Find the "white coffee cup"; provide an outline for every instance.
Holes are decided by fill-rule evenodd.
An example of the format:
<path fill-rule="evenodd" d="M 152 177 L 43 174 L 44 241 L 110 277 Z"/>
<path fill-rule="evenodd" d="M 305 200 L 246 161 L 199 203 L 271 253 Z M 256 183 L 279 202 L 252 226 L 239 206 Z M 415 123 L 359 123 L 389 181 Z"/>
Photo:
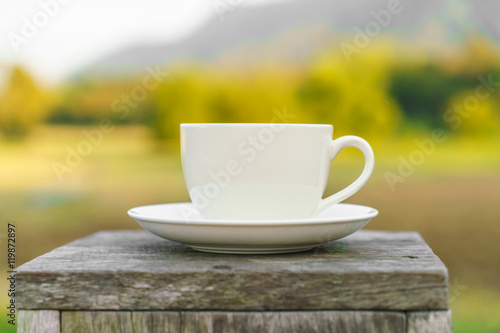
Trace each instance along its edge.
<path fill-rule="evenodd" d="M 301 124 L 280 124 L 208 123 L 206 124 L 181 124 L 181 150 L 183 171 L 187 188 L 194 205 L 200 212 L 204 218 L 211 219 L 253 220 L 272 219 L 301 219 L 313 216 L 327 207 L 342 201 L 354 194 L 369 180 L 374 168 L 374 154 L 369 144 L 364 140 L 355 136 L 345 136 L 332 140 L 333 125 Z M 365 156 L 365 167 L 360 177 L 344 189 L 324 199 L 322 197 L 327 184 L 331 162 L 342 149 L 348 147 L 357 147 Z"/>

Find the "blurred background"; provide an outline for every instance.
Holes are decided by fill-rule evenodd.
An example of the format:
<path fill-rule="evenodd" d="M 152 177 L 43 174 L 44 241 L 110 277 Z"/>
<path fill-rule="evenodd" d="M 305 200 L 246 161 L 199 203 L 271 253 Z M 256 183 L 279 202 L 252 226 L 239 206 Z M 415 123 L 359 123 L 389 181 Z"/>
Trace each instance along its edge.
<path fill-rule="evenodd" d="M 178 125 L 183 122 L 271 122 L 276 114 L 288 114 L 286 122 L 334 124 L 336 137 L 348 134 L 361 136 L 372 144 L 377 159 L 375 173 L 366 187 L 347 201 L 377 208 L 381 213 L 365 229 L 418 231 L 447 266 L 450 274 L 450 301 L 455 332 L 500 332 L 500 95 L 500 1 L 361 0 L 351 1 L 303 0 L 244 0 L 184 1 L 124 0 L 90 1 L 44 0 L 0 3 L 0 200 L 1 242 L 5 248 L 7 223 L 16 225 L 17 265 L 21 264 L 74 239 L 105 229 L 136 229 L 140 228 L 125 212 L 138 205 L 189 201 L 181 170 Z M 362 172 L 362 154 L 354 149 L 347 149 L 334 161 L 326 196 L 346 186 Z M 6 259 L 2 260 L 1 304 L 7 304 Z M 2 313 L 0 329 L 10 328 Z"/>

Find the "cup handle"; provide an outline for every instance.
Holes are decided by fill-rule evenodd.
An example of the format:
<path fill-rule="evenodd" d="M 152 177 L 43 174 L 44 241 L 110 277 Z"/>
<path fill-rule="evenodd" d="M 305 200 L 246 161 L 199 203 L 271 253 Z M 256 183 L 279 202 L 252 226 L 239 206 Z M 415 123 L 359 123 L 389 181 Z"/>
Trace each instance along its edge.
<path fill-rule="evenodd" d="M 326 208 L 334 204 L 341 202 L 354 194 L 366 184 L 373 172 L 375 161 L 374 154 L 372 149 L 368 142 L 361 138 L 356 136 L 343 136 L 332 141 L 330 148 L 330 159 L 332 162 L 341 150 L 348 147 L 354 147 L 359 149 L 363 153 L 365 160 L 365 166 L 361 175 L 350 185 L 338 192 L 324 199 L 321 199 L 314 211 L 313 215 L 317 214 Z"/>

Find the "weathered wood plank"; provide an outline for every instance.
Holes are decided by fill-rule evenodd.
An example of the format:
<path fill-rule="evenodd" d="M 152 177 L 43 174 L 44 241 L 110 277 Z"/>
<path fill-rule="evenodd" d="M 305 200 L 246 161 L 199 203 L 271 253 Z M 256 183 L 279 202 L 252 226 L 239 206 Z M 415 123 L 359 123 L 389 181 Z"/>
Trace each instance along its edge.
<path fill-rule="evenodd" d="M 174 332 L 176 333 L 180 331 L 180 314 L 177 312 L 151 312 L 147 311 L 141 312 L 117 311 L 63 311 L 61 319 L 62 325 L 62 333 L 80 332 L 85 333 L 98 333 L 103 332 L 116 333 L 114 332 L 129 333 L 139 332 L 148 333 L 165 333 Z"/>
<path fill-rule="evenodd" d="M 200 321 L 198 317 L 198 313 L 194 312 L 184 312 L 180 314 L 180 318 L 181 326 L 180 332 L 187 332 L 200 333 L 199 325 Z"/>
<path fill-rule="evenodd" d="M 180 332 L 206 333 L 213 333 L 212 314 L 211 312 L 181 312 L 180 315 L 181 324 L 181 328 Z"/>
<path fill-rule="evenodd" d="M 446 268 L 417 233 L 361 231 L 341 240 L 327 243 L 312 251 L 278 255 L 237 255 L 201 253 L 141 231 L 116 231 L 98 233 L 65 245 L 27 263 L 18 268 L 17 279 L 19 289 L 17 302 L 21 309 L 102 310 L 215 310 L 261 311 L 278 310 L 285 311 L 308 310 L 446 310 L 448 306 L 448 276 Z"/>
<path fill-rule="evenodd" d="M 312 332 L 327 333 L 334 332 L 357 333 L 362 332 L 373 333 L 382 332 L 386 333 L 406 331 L 406 318 L 403 312 L 326 311 L 296 312 L 179 312 L 169 311 L 147 312 L 107 311 L 103 312 L 66 311 L 62 313 L 62 333 L 79 332 L 85 333 L 110 332 L 128 333 L 133 332 L 171 332 L 194 333 L 235 333 L 256 332 L 260 333 L 291 332 Z M 151 323 L 156 321 L 157 325 Z"/>
<path fill-rule="evenodd" d="M 451 311 L 435 311 L 433 312 L 411 312 L 407 313 L 407 323 L 408 333 L 452 333 Z"/>
<path fill-rule="evenodd" d="M 212 315 L 212 324 L 213 330 L 214 332 L 229 333 L 236 333 L 235 328 L 233 317 L 233 313 L 227 312 L 213 312 Z"/>
<path fill-rule="evenodd" d="M 406 328 L 405 317 L 404 313 L 392 312 L 341 311 L 333 311 L 329 312 L 322 311 L 318 312 L 280 312 L 280 329 L 284 332 L 331 332 L 360 333 L 385 332 L 405 332 Z"/>
<path fill-rule="evenodd" d="M 40 333 L 60 333 L 60 312 L 51 310 L 34 311 L 24 310 L 19 310 L 18 314 L 17 323 L 17 333 L 31 333 L 35 332 Z"/>
<path fill-rule="evenodd" d="M 180 332 L 181 325 L 180 316 L 179 312 L 169 312 L 147 311 L 137 311 L 132 313 L 132 322 L 133 332 L 154 333 L 174 333 Z"/>
<path fill-rule="evenodd" d="M 280 332 L 280 316 L 276 316 L 274 312 L 263 312 L 262 314 L 264 326 L 264 332 Z"/>
<path fill-rule="evenodd" d="M 133 332 L 132 317 L 132 313 L 127 311 L 115 312 L 100 312 L 94 311 L 92 312 L 66 311 L 61 312 L 61 319 L 62 333 L 78 332 L 85 333 L 95 333 L 100 332 L 104 333 L 125 332 Z"/>
<path fill-rule="evenodd" d="M 247 333 L 258 333 L 263 332 L 270 331 L 270 327 L 274 328 L 274 332 L 278 331 L 275 322 L 279 322 L 279 316 L 268 316 L 265 322 L 265 318 L 263 314 L 258 312 L 254 313 L 247 313 L 243 312 L 239 313 L 235 312 L 237 313 L 233 313 L 233 318 L 235 330 L 236 332 Z M 270 320 L 270 318 L 277 318 L 274 321 Z M 265 329 L 267 325 L 267 330 Z"/>

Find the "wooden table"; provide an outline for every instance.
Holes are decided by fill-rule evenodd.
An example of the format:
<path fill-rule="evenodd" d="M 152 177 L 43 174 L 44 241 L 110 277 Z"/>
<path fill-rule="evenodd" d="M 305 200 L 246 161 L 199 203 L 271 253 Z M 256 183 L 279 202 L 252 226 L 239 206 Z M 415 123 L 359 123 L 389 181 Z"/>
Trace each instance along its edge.
<path fill-rule="evenodd" d="M 313 250 L 299 253 L 267 255 L 238 255 L 201 253 L 142 231 L 103 231 L 75 241 L 47 253 L 19 267 L 17 277 L 18 332 L 288 332 L 451 332 L 451 313 L 448 308 L 448 274 L 445 266 L 426 244 L 417 232 L 393 232 L 361 231 L 341 240 L 327 243 Z"/>

